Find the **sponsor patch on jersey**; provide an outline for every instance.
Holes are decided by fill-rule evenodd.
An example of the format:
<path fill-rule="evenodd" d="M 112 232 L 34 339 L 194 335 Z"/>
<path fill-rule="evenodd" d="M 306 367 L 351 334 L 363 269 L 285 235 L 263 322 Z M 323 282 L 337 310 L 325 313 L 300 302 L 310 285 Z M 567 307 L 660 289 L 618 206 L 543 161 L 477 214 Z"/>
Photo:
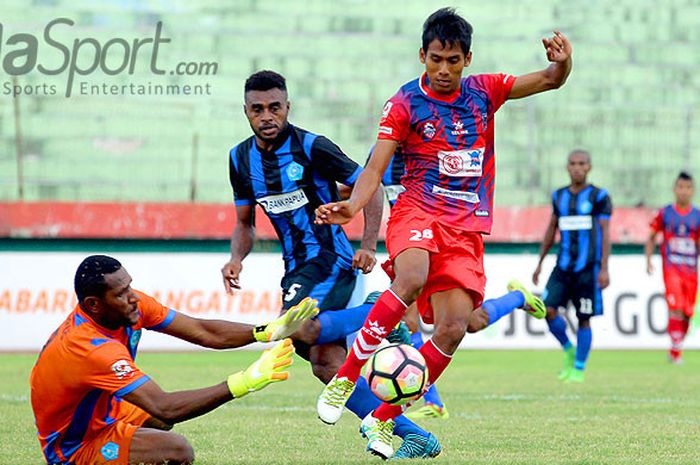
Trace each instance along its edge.
<path fill-rule="evenodd" d="M 384 187 L 388 201 L 392 202 L 396 200 L 400 194 L 406 190 L 402 185 L 398 184 L 396 185 L 388 185 Z"/>
<path fill-rule="evenodd" d="M 695 256 L 690 256 L 675 254 L 672 253 L 668 255 L 668 262 L 674 265 L 681 266 L 686 266 L 695 267 L 697 261 Z"/>
<path fill-rule="evenodd" d="M 561 231 L 567 231 L 590 230 L 593 224 L 592 216 L 588 215 L 574 215 L 572 216 L 565 216 L 559 217 L 558 222 L 558 226 Z"/>
<path fill-rule="evenodd" d="M 442 188 L 438 186 L 433 186 L 431 191 L 435 194 L 447 197 L 464 201 L 470 203 L 479 203 L 480 199 L 477 193 L 466 191 L 455 191 Z"/>
<path fill-rule="evenodd" d="M 476 210 L 474 214 L 478 217 L 487 217 L 489 216 L 489 212 L 485 210 Z"/>
<path fill-rule="evenodd" d="M 298 181 L 302 179 L 304 171 L 304 167 L 297 162 L 293 162 L 288 165 L 286 172 L 288 178 L 292 181 Z"/>
<path fill-rule="evenodd" d="M 111 368 L 114 373 L 118 379 L 123 379 L 132 376 L 134 370 L 131 366 L 130 361 L 123 359 L 112 364 Z"/>
<path fill-rule="evenodd" d="M 393 135 L 392 134 L 393 130 L 391 127 L 379 126 L 378 132 L 381 134 Z"/>
<path fill-rule="evenodd" d="M 696 245 L 695 241 L 690 238 L 684 237 L 673 237 L 668 240 L 668 247 L 671 253 L 686 255 L 697 255 L 696 249 Z"/>
<path fill-rule="evenodd" d="M 297 209 L 302 207 L 309 203 L 308 199 L 302 189 L 297 189 L 295 191 L 283 194 L 271 195 L 258 199 L 257 202 L 264 208 L 267 213 L 275 214 L 279 214 Z"/>
<path fill-rule="evenodd" d="M 452 151 L 438 151 L 439 167 L 439 173 L 455 177 L 478 177 L 482 176 L 483 170 L 483 166 L 484 148 L 477 148 L 473 149 Z"/>

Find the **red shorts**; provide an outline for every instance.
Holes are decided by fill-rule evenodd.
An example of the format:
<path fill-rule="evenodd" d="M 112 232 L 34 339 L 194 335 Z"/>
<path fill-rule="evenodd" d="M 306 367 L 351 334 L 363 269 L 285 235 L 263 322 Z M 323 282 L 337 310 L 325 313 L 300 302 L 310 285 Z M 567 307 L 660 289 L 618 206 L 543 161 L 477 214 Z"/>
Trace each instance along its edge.
<path fill-rule="evenodd" d="M 417 301 L 418 310 L 426 323 L 434 323 L 433 312 L 430 299 L 433 293 L 459 288 L 469 292 L 474 302 L 474 308 L 478 308 L 483 301 L 486 279 L 483 266 L 483 236 L 479 233 L 457 230 L 440 223 L 436 218 L 428 216 L 420 210 L 405 208 L 400 211 L 395 207 L 389 219 L 386 237 L 386 246 L 392 262 L 402 252 L 413 247 L 430 251 L 430 262 L 428 278 Z"/>
<path fill-rule="evenodd" d="M 127 465 L 129 461 L 129 454 L 132 438 L 137 429 L 151 416 L 147 412 L 123 400 L 119 412 L 119 416 L 116 421 L 96 434 L 84 440 L 83 444 L 71 458 L 70 463 L 77 465 Z"/>
<path fill-rule="evenodd" d="M 688 275 L 666 270 L 664 270 L 664 279 L 666 294 L 666 299 L 669 310 L 682 310 L 688 318 L 693 316 L 695 307 L 698 289 L 698 278 L 696 274 Z"/>

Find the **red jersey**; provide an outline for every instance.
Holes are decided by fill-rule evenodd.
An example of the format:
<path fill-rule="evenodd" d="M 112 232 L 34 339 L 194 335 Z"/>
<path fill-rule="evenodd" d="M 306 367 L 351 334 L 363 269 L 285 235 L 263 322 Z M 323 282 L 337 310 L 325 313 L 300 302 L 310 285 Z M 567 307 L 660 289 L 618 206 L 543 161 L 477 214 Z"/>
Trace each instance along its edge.
<path fill-rule="evenodd" d="M 513 76 L 502 74 L 473 75 L 462 79 L 460 88 L 450 95 L 437 94 L 430 89 L 427 74 L 406 84 L 385 104 L 377 138 L 398 141 L 403 149 L 406 170 L 401 182 L 407 191 L 398 198 L 397 205 L 409 204 L 455 229 L 489 234 L 492 226 L 494 185 L 495 181 L 494 115 L 507 98 L 515 80 Z"/>
<path fill-rule="evenodd" d="M 149 378 L 135 366 L 134 360 L 142 328 L 159 330 L 170 324 L 176 312 L 163 306 L 150 296 L 136 291 L 141 299 L 138 304 L 139 320 L 133 327 L 110 330 L 97 325 L 78 305 L 49 339 L 38 358 L 30 377 L 32 407 L 34 412 L 39 440 L 47 463 L 67 463 L 83 443 L 114 422 L 119 415 L 121 398 L 147 382 Z"/>
<path fill-rule="evenodd" d="M 677 205 L 668 205 L 660 210 L 650 225 L 654 232 L 663 232 L 661 251 L 664 273 L 669 273 L 697 276 L 698 241 L 700 237 L 700 211 L 694 206 L 682 211 Z"/>

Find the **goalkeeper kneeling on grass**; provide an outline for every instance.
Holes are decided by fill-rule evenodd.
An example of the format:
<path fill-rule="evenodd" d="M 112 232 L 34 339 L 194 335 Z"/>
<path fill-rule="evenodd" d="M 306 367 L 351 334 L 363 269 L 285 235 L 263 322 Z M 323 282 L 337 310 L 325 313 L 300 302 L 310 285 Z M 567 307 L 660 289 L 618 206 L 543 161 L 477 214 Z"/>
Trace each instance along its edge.
<path fill-rule="evenodd" d="M 51 336 L 42 350 L 31 374 L 31 400 L 41 446 L 47 463 L 82 465 L 109 464 L 188 464 L 194 461 L 193 449 L 185 438 L 168 430 L 176 423 L 202 415 L 231 400 L 259 390 L 272 383 L 288 379 L 286 368 L 292 364 L 293 347 L 290 339 L 283 339 L 299 329 L 304 322 L 318 313 L 315 300 L 305 299 L 274 322 L 256 327 L 233 322 L 192 318 L 163 306 L 150 296 L 131 288 L 131 277 L 118 261 L 111 257 L 96 255 L 87 257 L 79 266 L 75 276 L 75 290 L 78 302 L 74 310 Z M 134 360 L 142 329 L 155 330 L 208 348 L 221 349 L 240 347 L 253 342 L 282 341 L 266 352 L 247 369 L 236 373 L 214 386 L 186 391 L 164 392 L 159 385 L 136 367 Z"/>

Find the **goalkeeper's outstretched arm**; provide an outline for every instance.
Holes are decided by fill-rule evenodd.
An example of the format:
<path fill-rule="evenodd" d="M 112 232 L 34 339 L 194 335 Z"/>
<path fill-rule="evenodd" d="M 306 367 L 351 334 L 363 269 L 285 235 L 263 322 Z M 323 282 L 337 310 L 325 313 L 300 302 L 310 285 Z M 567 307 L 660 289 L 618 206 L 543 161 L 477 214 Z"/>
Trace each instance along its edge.
<path fill-rule="evenodd" d="M 220 320 L 210 320 L 195 318 L 178 313 L 170 324 L 161 330 L 165 333 L 201 346 L 214 349 L 225 349 L 241 347 L 254 342 L 272 342 L 288 337 L 299 330 L 304 323 L 318 314 L 317 301 L 307 297 L 283 315 L 268 323 L 256 326 L 235 322 Z"/>
<path fill-rule="evenodd" d="M 213 386 L 199 389 L 173 392 L 169 393 L 162 390 L 154 380 L 149 380 L 124 397 L 125 400 L 141 408 L 153 417 L 170 425 L 200 416 L 231 400 L 262 389 L 272 383 L 279 382 L 287 379 L 289 375 L 286 370 L 293 362 L 293 346 L 291 340 L 286 339 L 262 354 L 260 358 L 245 370 L 230 375 L 227 380 Z"/>

